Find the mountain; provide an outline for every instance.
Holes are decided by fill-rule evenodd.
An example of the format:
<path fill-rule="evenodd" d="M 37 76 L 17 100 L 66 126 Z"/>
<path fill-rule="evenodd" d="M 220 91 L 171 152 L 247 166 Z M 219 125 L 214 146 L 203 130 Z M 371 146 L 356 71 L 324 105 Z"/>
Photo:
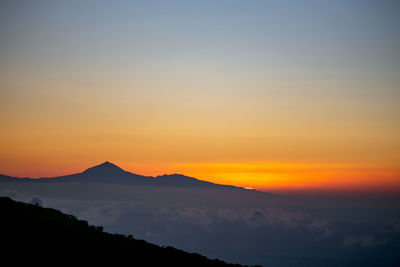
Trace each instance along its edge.
<path fill-rule="evenodd" d="M 54 177 L 32 179 L 34 178 L 20 178 L 4 175 L 0 175 L 0 181 L 7 182 L 48 182 L 57 183 L 61 182 L 66 183 L 96 183 L 122 185 L 136 185 L 176 187 L 212 188 L 236 189 L 243 190 L 244 188 L 227 185 L 216 184 L 179 174 L 162 175 L 154 177 L 150 176 L 143 176 L 126 171 L 114 164 L 108 161 L 93 167 L 91 167 L 80 173 L 69 175 Z"/>
<path fill-rule="evenodd" d="M 89 174 L 95 175 L 114 174 L 126 174 L 127 172 L 122 169 L 114 164 L 107 161 L 99 165 L 92 167 L 91 167 L 84 171 L 84 173 Z"/>
<path fill-rule="evenodd" d="M 99 165 L 91 167 L 80 173 L 75 174 L 56 177 L 48 178 L 44 178 L 36 179 L 37 181 L 56 182 L 63 182 L 86 183 L 101 183 L 108 184 L 131 185 L 144 185 L 150 183 L 152 177 L 143 176 L 128 172 L 119 167 L 112 163 L 107 161 Z"/>
<path fill-rule="evenodd" d="M 87 262 L 99 264 L 109 262 L 114 265 L 147 266 L 241 266 L 226 263 L 218 259 L 212 260 L 198 254 L 192 254 L 170 247 L 162 247 L 128 236 L 103 232 L 102 227 L 88 225 L 86 221 L 78 220 L 74 216 L 65 214 L 57 210 L 15 201 L 5 197 L 0 197 L 0 210 L 1 214 L 0 229 L 0 235 L 2 239 L 2 260 L 14 264 L 25 262 L 40 264 L 49 264 L 56 265 L 60 263 L 83 263 Z"/>

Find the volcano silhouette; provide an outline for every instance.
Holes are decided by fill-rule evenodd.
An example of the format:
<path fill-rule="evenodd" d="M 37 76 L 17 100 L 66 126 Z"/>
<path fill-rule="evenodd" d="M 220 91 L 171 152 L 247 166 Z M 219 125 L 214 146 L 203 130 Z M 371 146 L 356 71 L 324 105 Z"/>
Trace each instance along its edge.
<path fill-rule="evenodd" d="M 104 184 L 127 185 L 150 186 L 184 187 L 209 188 L 242 189 L 244 188 L 227 185 L 222 185 L 200 180 L 180 174 L 166 174 L 154 177 L 152 176 L 145 176 L 132 173 L 124 170 L 118 166 L 108 161 L 106 161 L 98 165 L 91 167 L 80 173 L 55 177 L 37 178 L 21 178 L 4 175 L 0 175 L 0 181 L 40 182 L 63 183 L 100 183 Z"/>

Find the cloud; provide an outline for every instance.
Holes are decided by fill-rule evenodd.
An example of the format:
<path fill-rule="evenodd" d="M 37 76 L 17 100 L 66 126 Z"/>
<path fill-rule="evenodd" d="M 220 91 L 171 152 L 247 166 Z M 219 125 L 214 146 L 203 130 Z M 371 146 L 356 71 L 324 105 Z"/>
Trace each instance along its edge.
<path fill-rule="evenodd" d="M 214 224 L 235 223 L 239 223 L 243 224 L 247 227 L 283 227 L 289 229 L 296 229 L 300 228 L 311 231 L 319 235 L 319 238 L 325 238 L 330 237 L 333 233 L 332 227 L 326 219 L 316 219 L 307 214 L 300 211 L 289 211 L 272 206 L 268 207 L 262 208 L 239 209 L 225 208 L 214 209 L 208 208 L 178 208 L 174 209 L 170 208 L 164 208 L 160 210 L 156 216 L 156 220 L 159 222 L 173 223 L 178 225 L 183 223 L 186 224 L 199 225 L 209 230 Z"/>
<path fill-rule="evenodd" d="M 81 212 L 78 217 L 81 219 L 86 220 L 91 224 L 98 225 L 108 225 L 116 223 L 120 217 L 121 213 L 121 210 L 115 205 L 104 205 L 106 206 L 102 206 L 92 207 L 88 209 Z"/>
<path fill-rule="evenodd" d="M 386 225 L 381 226 L 381 228 L 390 233 L 392 232 L 396 233 L 400 233 L 400 220 L 391 220 L 390 222 L 385 224 Z"/>
<path fill-rule="evenodd" d="M 400 233 L 400 221 L 396 223 L 395 222 L 394 228 L 397 233 Z"/>
<path fill-rule="evenodd" d="M 374 237 L 370 235 L 365 235 L 367 236 L 347 236 L 343 241 L 343 246 L 352 246 L 356 245 L 361 247 L 363 248 L 380 246 L 385 244 L 389 241 L 387 238 L 380 240 L 378 240 Z"/>
<path fill-rule="evenodd" d="M 166 217 L 168 221 L 185 222 L 207 226 L 214 224 L 216 222 L 222 223 L 227 222 L 241 222 L 247 224 L 248 226 L 255 227 L 269 225 L 282 225 L 288 228 L 295 228 L 304 223 L 303 222 L 308 216 L 300 212 L 290 212 L 274 207 L 268 207 L 264 209 L 253 208 L 240 210 L 226 209 L 219 209 L 215 211 L 208 208 L 189 208 L 169 209 L 165 208 L 161 210 L 159 215 Z"/>
<path fill-rule="evenodd" d="M 30 201 L 28 202 L 31 204 L 39 206 L 43 206 L 43 202 L 44 202 L 41 196 L 35 195 L 36 196 L 32 196 Z"/>
<path fill-rule="evenodd" d="M 243 210 L 241 213 L 240 218 L 247 224 L 254 227 L 268 225 L 280 225 L 284 226 L 288 228 L 295 228 L 299 226 L 300 222 L 304 219 L 305 215 L 300 212 L 292 213 L 294 212 L 288 212 L 284 210 L 274 207 L 266 207 L 268 208 L 260 209 L 252 208 L 247 210 Z"/>
<path fill-rule="evenodd" d="M 219 221 L 240 221 L 246 223 L 247 225 L 255 227 L 268 225 L 273 226 L 283 226 L 291 229 L 308 226 L 309 229 L 316 231 L 320 231 L 324 230 L 329 226 L 327 221 L 325 220 L 314 219 L 310 216 L 300 211 L 293 212 L 282 209 L 275 207 L 271 206 L 263 209 L 255 208 L 245 209 L 237 211 L 229 209 L 220 209 L 217 214 Z"/>
<path fill-rule="evenodd" d="M 14 200 L 23 202 L 31 204 L 40 206 L 44 206 L 45 200 L 44 202 L 44 198 L 38 195 L 34 195 L 30 196 L 29 195 L 25 195 L 21 193 L 16 190 L 2 190 L 4 191 L 0 191 L 0 196 L 8 197 Z"/>
<path fill-rule="evenodd" d="M 23 201 L 21 200 L 25 198 L 25 196 L 24 195 L 15 190 L 4 190 L 0 191 L 0 196 L 8 197 L 18 201 Z"/>
<path fill-rule="evenodd" d="M 220 222 L 224 222 L 226 221 L 231 222 L 236 221 L 240 218 L 240 214 L 237 212 L 231 209 L 219 209 L 217 212 L 217 220 Z"/>
<path fill-rule="evenodd" d="M 214 223 L 214 219 L 210 213 L 208 208 L 197 208 L 190 207 L 186 208 L 173 209 L 163 208 L 159 213 L 157 219 L 158 220 L 166 219 L 167 221 L 174 222 L 182 222 L 200 225 L 206 228 L 210 225 Z"/>
<path fill-rule="evenodd" d="M 334 231 L 326 219 L 314 219 L 310 222 L 309 227 L 309 229 L 313 231 L 315 231 L 321 233 L 320 238 L 326 238 L 332 236 Z"/>

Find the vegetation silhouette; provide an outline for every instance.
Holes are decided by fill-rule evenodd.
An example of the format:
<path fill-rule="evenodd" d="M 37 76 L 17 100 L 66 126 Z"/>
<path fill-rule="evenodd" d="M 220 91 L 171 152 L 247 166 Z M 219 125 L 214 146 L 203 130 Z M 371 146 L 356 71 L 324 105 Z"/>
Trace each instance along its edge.
<path fill-rule="evenodd" d="M 170 247 L 161 247 L 142 240 L 137 240 L 131 235 L 127 236 L 118 234 L 112 234 L 104 232 L 102 227 L 89 225 L 87 221 L 79 220 L 71 215 L 65 214 L 55 209 L 45 208 L 35 205 L 18 202 L 6 197 L 0 197 L 0 210 L 1 214 L 0 227 L 0 235 L 3 246 L 2 253 L 2 260 L 16 264 L 24 262 L 43 264 L 62 264 L 69 263 L 78 264 L 82 263 L 99 264 L 109 263 L 128 266 L 243 266 L 236 264 L 228 264 L 218 259 L 212 260 L 195 253 L 189 253 Z"/>

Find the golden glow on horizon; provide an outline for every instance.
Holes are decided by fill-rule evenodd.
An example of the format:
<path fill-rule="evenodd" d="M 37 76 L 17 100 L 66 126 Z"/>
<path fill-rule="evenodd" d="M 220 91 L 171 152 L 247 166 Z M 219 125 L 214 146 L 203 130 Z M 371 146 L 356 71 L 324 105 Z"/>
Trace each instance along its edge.
<path fill-rule="evenodd" d="M 263 164 L 257 163 L 253 164 L 227 163 L 219 164 L 190 164 L 176 165 L 185 170 L 194 177 L 203 178 L 212 182 L 224 184 L 231 184 L 244 187 L 251 187 L 256 189 L 265 190 L 283 189 L 284 190 L 319 190 L 317 189 L 339 190 L 343 189 L 350 190 L 400 190 L 400 169 L 391 167 L 384 168 L 380 167 L 355 165 L 311 164 Z"/>
<path fill-rule="evenodd" d="M 234 185 L 250 189 L 269 191 L 316 191 L 320 190 L 325 191 L 377 191 L 400 192 L 400 169 L 392 166 L 381 166 L 346 164 L 286 164 L 273 163 L 269 164 L 261 163 L 190 163 L 157 165 L 151 164 L 132 164 L 127 162 L 122 164 L 115 162 L 114 163 L 126 170 L 137 174 L 149 176 L 155 176 L 165 174 L 179 173 L 199 179 L 220 184 Z M 64 163 L 65 167 L 62 171 L 56 166 L 41 169 L 37 169 L 37 173 L 36 177 L 46 177 L 69 174 L 80 172 L 93 165 L 77 168 L 72 168 Z M 27 172 L 21 172 L 17 171 L 8 174 L 23 177 L 33 177 Z M 32 169 L 30 173 L 36 173 Z"/>

